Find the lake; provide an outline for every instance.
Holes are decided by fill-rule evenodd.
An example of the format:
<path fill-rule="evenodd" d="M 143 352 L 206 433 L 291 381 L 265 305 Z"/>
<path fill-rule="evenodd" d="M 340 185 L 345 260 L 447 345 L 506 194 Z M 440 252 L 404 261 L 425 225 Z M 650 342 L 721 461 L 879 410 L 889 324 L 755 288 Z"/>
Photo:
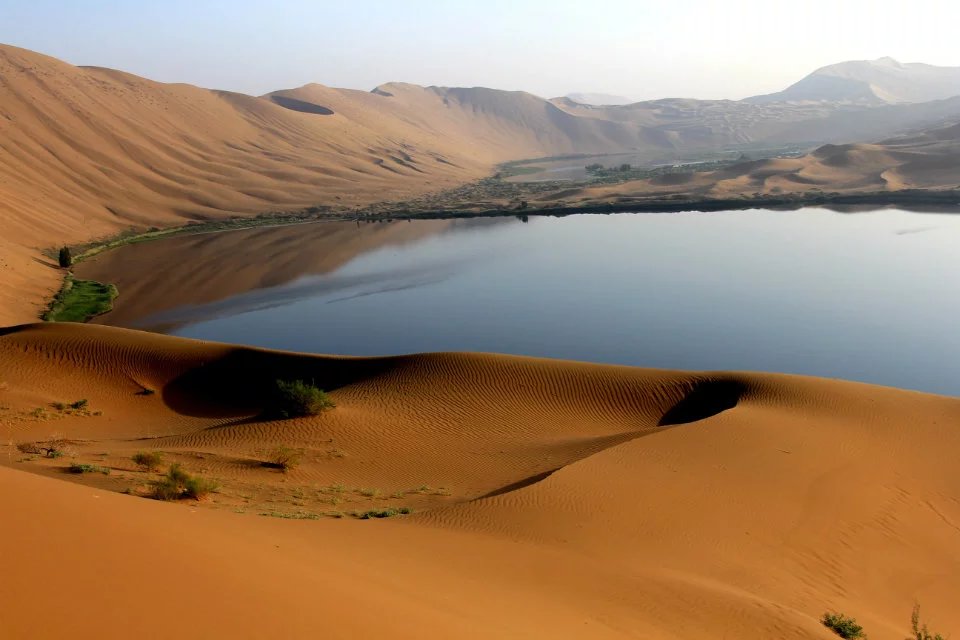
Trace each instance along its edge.
<path fill-rule="evenodd" d="M 78 276 L 117 283 L 121 294 L 115 311 L 96 321 L 196 338 L 318 353 L 368 355 L 461 350 L 498 352 L 672 369 L 776 371 L 849 379 L 960 396 L 960 303 L 956 283 L 960 267 L 960 215 L 893 210 L 847 213 L 812 208 L 790 211 L 592 215 L 549 217 L 408 221 L 370 223 L 330 222 L 179 237 L 120 248 L 77 267 Z"/>

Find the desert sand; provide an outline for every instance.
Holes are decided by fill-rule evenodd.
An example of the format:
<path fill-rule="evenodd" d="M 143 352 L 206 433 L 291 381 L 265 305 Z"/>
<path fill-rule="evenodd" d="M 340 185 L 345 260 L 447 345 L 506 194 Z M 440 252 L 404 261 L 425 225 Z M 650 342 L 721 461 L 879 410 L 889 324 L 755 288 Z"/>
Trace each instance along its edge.
<path fill-rule="evenodd" d="M 960 400 L 846 382 L 778 375 L 670 372 L 479 354 L 442 354 L 374 359 L 328 358 L 226 346 L 99 326 L 31 325 L 5 329 L 0 340 L 4 442 L 0 480 L 4 580 L 0 582 L 0 635 L 7 637 L 185 637 L 308 637 L 831 638 L 817 618 L 830 608 L 854 615 L 876 639 L 903 640 L 914 600 L 937 629 L 960 628 L 954 597 L 960 590 L 960 481 L 950 470 L 960 449 Z M 223 489 L 203 503 L 162 504 L 137 495 L 152 475 L 135 469 L 128 456 L 136 450 L 159 450 L 191 471 L 221 480 Z M 311 377 L 329 389 L 338 407 L 312 418 L 264 422 L 257 417 L 265 383 L 279 375 Z M 111 475 L 66 475 L 64 460 L 24 460 L 11 443 L 49 439 L 54 432 L 71 442 L 73 459 L 111 466 Z M 335 519 L 296 521 L 258 513 L 292 514 L 383 505 L 412 506 L 415 514 L 383 520 Z M 285 474 L 258 466 L 265 448 L 279 443 L 306 449 L 305 464 Z M 86 398 L 93 413 L 69 416 L 49 408 L 51 403 Z M 338 484 L 346 503 L 333 507 L 327 502 Z"/>

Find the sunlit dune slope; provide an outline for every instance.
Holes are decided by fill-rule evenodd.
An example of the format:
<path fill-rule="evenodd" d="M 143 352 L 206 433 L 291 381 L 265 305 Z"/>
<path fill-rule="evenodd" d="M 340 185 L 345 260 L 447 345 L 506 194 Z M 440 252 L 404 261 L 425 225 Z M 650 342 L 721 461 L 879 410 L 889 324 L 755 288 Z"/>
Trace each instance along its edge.
<path fill-rule="evenodd" d="M 954 598 L 960 590 L 960 477 L 950 471 L 960 449 L 960 400 L 858 384 L 781 375 L 669 372 L 492 355 L 446 354 L 361 359 L 298 355 L 204 343 L 104 327 L 34 325 L 5 330 L 0 340 L 2 422 L 8 442 L 39 438 L 55 428 L 91 450 L 151 447 L 192 456 L 225 486 L 209 503 L 169 505 L 24 473 L 37 464 L 17 461 L 12 446 L 0 471 L 0 504 L 7 515 L 0 530 L 4 579 L 0 584 L 0 633 L 20 637 L 127 637 L 133 628 L 153 637 L 357 637 L 782 638 L 831 639 L 817 619 L 828 608 L 856 616 L 876 640 L 902 640 L 915 600 L 936 630 L 960 629 Z M 412 515 L 381 521 L 331 520 L 296 522 L 217 510 L 232 484 L 258 473 L 257 482 L 285 485 L 346 481 L 389 489 L 418 483 L 451 487 L 450 495 Z M 275 376 L 310 377 L 330 390 L 338 408 L 312 418 L 267 422 L 257 419 L 265 385 Z M 289 443 L 308 448 L 333 439 L 350 453 L 346 458 L 312 461 L 292 473 L 269 475 L 237 463 L 255 443 Z M 84 397 L 104 415 L 33 421 L 16 417 L 31 407 L 64 398 Z M 179 615 L 155 616 L 164 602 L 176 607 Z M 147 385 L 159 391 L 153 396 L 136 395 Z"/>

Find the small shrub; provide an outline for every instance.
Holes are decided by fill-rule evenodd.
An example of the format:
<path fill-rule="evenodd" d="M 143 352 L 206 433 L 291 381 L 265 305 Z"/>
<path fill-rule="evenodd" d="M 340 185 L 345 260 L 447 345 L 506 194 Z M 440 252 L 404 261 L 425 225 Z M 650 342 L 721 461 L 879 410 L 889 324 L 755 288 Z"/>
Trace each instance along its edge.
<path fill-rule="evenodd" d="M 178 462 L 170 466 L 166 475 L 162 478 L 152 483 L 153 490 L 151 494 L 154 499 L 169 501 L 185 498 L 200 500 L 219 488 L 219 484 L 212 480 L 191 475 L 182 469 Z"/>
<path fill-rule="evenodd" d="M 58 263 L 61 268 L 69 268 L 73 263 L 73 259 L 71 251 L 68 246 L 63 246 L 59 249 L 58 256 Z"/>
<path fill-rule="evenodd" d="M 54 409 L 61 412 L 66 410 L 68 406 L 64 403 L 60 402 L 55 402 L 50 405 L 54 408 Z"/>
<path fill-rule="evenodd" d="M 68 472 L 75 474 L 94 473 L 94 472 L 106 475 L 110 475 L 110 469 L 105 467 L 88 464 L 74 463 L 68 467 Z"/>
<path fill-rule="evenodd" d="M 132 461 L 140 467 L 148 471 L 155 471 L 159 469 L 162 463 L 162 454 L 158 452 L 138 452 L 132 456 Z"/>
<path fill-rule="evenodd" d="M 914 606 L 911 618 L 911 636 L 905 640 L 947 640 L 940 634 L 931 634 L 926 624 L 920 625 L 920 609 L 919 604 Z"/>
<path fill-rule="evenodd" d="M 213 480 L 196 476 L 192 476 L 187 478 L 184 484 L 184 496 L 190 498 L 197 500 L 201 500 L 211 493 L 217 491 L 220 487 L 219 483 Z"/>
<path fill-rule="evenodd" d="M 398 515 L 406 515 L 411 513 L 411 510 L 407 507 L 402 507 L 400 508 L 392 508 L 374 509 L 361 512 L 356 515 L 360 519 L 378 519 L 392 517 Z"/>
<path fill-rule="evenodd" d="M 847 640 L 865 639 L 866 637 L 861 626 L 856 623 L 855 619 L 846 617 L 844 614 L 828 612 L 823 615 L 821 621 L 824 626 L 830 629 L 839 636 Z"/>
<path fill-rule="evenodd" d="M 277 469 L 286 472 L 297 467 L 300 463 L 302 456 L 302 452 L 293 448 L 285 447 L 279 447 L 271 452 L 270 460 L 262 462 L 261 465 L 265 467 Z"/>
<path fill-rule="evenodd" d="M 81 399 L 70 404 L 69 407 L 75 410 L 81 410 L 85 409 L 88 405 L 88 399 Z"/>
<path fill-rule="evenodd" d="M 157 500 L 170 501 L 179 499 L 182 495 L 182 488 L 179 484 L 167 477 L 153 483 L 151 496 Z"/>
<path fill-rule="evenodd" d="M 289 381 L 277 380 L 274 389 L 264 413 L 270 416 L 282 418 L 290 418 L 316 415 L 325 410 L 336 406 L 326 393 L 314 385 L 300 380 Z"/>

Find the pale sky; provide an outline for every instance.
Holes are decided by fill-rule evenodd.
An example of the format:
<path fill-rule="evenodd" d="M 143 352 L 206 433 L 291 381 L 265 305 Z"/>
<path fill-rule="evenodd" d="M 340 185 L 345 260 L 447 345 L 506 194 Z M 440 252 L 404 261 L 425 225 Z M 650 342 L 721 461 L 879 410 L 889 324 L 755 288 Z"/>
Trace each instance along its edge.
<path fill-rule="evenodd" d="M 717 1 L 695 0 L 483 0 L 0 0 L 0 42 L 39 51 L 76 64 L 117 68 L 153 79 L 258 94 L 311 82 L 368 90 L 383 82 L 403 81 L 426 85 L 471 86 L 526 90 L 547 98 L 577 91 L 619 94 L 638 100 L 664 97 L 737 98 L 780 90 L 821 66 L 845 60 L 891 56 L 901 61 L 960 66 L 960 3 L 938 0 L 738 0 Z"/>

